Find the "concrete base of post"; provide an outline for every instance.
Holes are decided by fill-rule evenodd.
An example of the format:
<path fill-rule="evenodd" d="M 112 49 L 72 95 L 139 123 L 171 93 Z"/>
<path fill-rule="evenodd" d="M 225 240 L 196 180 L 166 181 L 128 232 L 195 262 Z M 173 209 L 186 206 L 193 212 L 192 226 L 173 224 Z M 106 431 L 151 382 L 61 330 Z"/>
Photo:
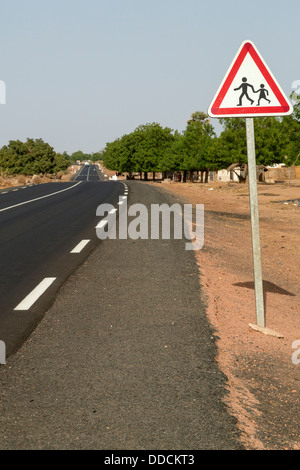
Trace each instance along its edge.
<path fill-rule="evenodd" d="M 269 335 L 274 336 L 280 338 L 284 338 L 284 336 L 282 334 L 268 328 L 259 327 L 258 325 L 249 323 L 249 327 L 250 327 L 255 330 L 259 332 L 261 332 L 266 335 Z"/>

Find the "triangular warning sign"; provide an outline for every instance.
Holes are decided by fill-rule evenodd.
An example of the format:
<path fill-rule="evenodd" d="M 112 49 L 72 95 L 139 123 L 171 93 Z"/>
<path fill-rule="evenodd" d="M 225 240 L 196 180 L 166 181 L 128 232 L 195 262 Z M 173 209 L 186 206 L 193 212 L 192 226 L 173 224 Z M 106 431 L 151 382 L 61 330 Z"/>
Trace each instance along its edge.
<path fill-rule="evenodd" d="M 209 108 L 208 113 L 211 117 L 244 117 L 267 116 L 279 116 L 291 114 L 293 112 L 293 108 L 283 92 L 261 56 L 254 45 L 251 41 L 244 41 L 241 46 L 217 92 Z"/>

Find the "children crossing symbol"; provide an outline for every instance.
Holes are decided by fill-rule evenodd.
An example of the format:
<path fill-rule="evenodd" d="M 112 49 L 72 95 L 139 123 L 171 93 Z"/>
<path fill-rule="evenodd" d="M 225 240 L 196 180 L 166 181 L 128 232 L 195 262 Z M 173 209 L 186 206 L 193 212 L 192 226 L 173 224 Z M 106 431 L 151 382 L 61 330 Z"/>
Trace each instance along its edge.
<path fill-rule="evenodd" d="M 254 86 L 248 83 L 247 82 L 247 78 L 243 76 L 242 82 L 243 82 L 239 87 L 234 89 L 234 91 L 238 91 L 238 90 L 242 89 L 242 94 L 240 95 L 239 102 L 236 106 L 242 106 L 242 100 L 244 96 L 251 102 L 252 106 L 254 102 L 254 99 L 251 99 L 248 95 L 248 89 L 252 89 L 253 93 L 260 93 L 259 95 L 258 102 L 257 106 L 260 106 L 260 101 L 263 99 L 267 101 L 270 105 L 271 101 L 266 97 L 269 95 L 269 91 L 266 89 L 264 84 L 261 84 L 259 90 L 254 90 Z"/>
<path fill-rule="evenodd" d="M 245 76 L 242 80 L 243 83 L 237 88 L 234 89 L 234 91 L 238 91 L 238 90 L 242 89 L 242 93 L 239 99 L 239 104 L 236 106 L 242 106 L 242 100 L 244 96 L 251 102 L 251 106 L 254 102 L 255 101 L 250 99 L 248 95 L 248 88 L 252 89 L 253 92 L 255 92 L 254 88 L 251 84 L 247 83 L 247 79 Z"/>

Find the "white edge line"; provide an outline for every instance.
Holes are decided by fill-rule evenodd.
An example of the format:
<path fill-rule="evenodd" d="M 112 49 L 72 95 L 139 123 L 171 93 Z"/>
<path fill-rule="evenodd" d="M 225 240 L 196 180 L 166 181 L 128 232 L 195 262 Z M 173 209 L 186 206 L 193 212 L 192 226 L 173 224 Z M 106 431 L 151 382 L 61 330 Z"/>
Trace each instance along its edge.
<path fill-rule="evenodd" d="M 80 253 L 91 240 L 83 240 L 69 253 L 76 253 L 76 254 Z"/>
<path fill-rule="evenodd" d="M 27 201 L 11 206 L 1 209 L 0 208 L 0 212 L 1 212 L 26 204 L 52 196 L 60 193 L 71 189 L 82 183 L 81 181 L 77 183 L 76 184 L 62 190 L 46 195 L 40 197 Z"/>
<path fill-rule="evenodd" d="M 57 278 L 45 278 L 23 301 L 14 309 L 15 311 L 18 310 L 18 311 L 23 310 L 21 311 L 29 310 L 30 308 L 38 299 L 51 285 L 56 279 Z"/>

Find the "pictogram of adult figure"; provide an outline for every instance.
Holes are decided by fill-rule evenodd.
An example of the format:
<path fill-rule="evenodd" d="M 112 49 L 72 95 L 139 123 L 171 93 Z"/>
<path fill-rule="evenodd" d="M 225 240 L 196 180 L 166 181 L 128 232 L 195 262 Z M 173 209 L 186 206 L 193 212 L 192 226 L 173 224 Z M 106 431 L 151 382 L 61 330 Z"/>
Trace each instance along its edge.
<path fill-rule="evenodd" d="M 270 94 L 269 93 L 267 89 L 265 89 L 264 84 L 261 84 L 260 86 L 260 90 L 255 91 L 255 93 L 260 93 L 259 96 L 258 102 L 257 106 L 260 106 L 260 103 L 261 99 L 267 100 L 269 104 L 270 103 L 272 102 L 266 97 Z"/>
<path fill-rule="evenodd" d="M 242 93 L 239 99 L 239 104 L 236 106 L 242 106 L 242 100 L 244 96 L 251 102 L 251 106 L 254 102 L 248 95 L 248 89 L 250 88 L 255 94 L 255 91 L 253 85 L 249 84 L 246 77 L 243 77 L 242 80 L 243 83 L 237 88 L 234 89 L 234 91 L 238 91 L 238 90 L 242 89 Z"/>

